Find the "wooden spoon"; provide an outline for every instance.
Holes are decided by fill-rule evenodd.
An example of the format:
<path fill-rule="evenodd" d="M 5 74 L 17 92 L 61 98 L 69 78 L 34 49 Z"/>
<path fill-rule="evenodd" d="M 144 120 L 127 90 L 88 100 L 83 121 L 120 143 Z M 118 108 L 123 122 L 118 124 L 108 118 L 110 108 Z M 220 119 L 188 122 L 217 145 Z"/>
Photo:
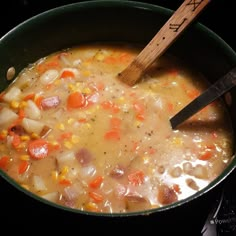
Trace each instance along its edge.
<path fill-rule="evenodd" d="M 117 78 L 128 85 L 133 86 L 137 81 L 141 79 L 141 77 L 147 69 L 158 57 L 162 55 L 165 51 L 184 30 L 196 17 L 204 8 L 211 0 L 185 0 L 181 5 L 164 25 L 157 33 L 153 38 L 146 46 L 131 63 L 128 67 L 118 74 Z"/>

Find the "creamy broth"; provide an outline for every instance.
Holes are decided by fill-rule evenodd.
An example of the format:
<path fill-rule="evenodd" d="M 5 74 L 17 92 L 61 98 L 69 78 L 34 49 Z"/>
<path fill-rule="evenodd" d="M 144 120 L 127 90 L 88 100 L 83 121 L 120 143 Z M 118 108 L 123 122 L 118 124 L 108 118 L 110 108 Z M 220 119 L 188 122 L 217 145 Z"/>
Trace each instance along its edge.
<path fill-rule="evenodd" d="M 233 136 L 229 118 L 222 102 L 216 101 L 197 113 L 176 130 L 172 130 L 169 119 L 204 90 L 207 85 L 204 77 L 177 60 L 166 55 L 159 59 L 146 74 L 144 79 L 131 88 L 117 79 L 117 74 L 123 70 L 139 52 L 139 48 L 121 44 L 114 45 L 94 44 L 72 48 L 49 55 L 28 66 L 18 76 L 0 96 L 0 167 L 11 177 L 28 190 L 52 202 L 69 207 L 86 211 L 113 213 L 132 212 L 157 208 L 187 198 L 205 187 L 221 173 L 230 161 L 233 151 Z"/>

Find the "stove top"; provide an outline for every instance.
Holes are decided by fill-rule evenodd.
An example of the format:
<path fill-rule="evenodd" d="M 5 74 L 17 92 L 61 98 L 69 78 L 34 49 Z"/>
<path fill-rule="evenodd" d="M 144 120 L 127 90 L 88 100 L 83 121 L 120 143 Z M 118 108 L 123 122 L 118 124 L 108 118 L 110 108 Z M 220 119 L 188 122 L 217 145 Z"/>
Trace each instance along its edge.
<path fill-rule="evenodd" d="M 212 199 L 212 204 L 210 207 L 209 214 L 205 222 L 196 234 L 202 236 L 236 236 L 236 188 L 234 188 L 236 181 L 236 170 L 224 180 L 222 190 L 219 195 Z M 44 1 L 30 0 L 7 0 L 4 9 L 5 14 L 0 14 L 0 37 L 6 33 L 16 25 L 31 17 L 48 9 L 79 1 L 65 0 Z M 236 41 L 235 34 L 233 37 L 231 30 L 232 22 L 235 22 L 234 16 L 235 14 L 233 4 L 234 0 L 219 1 L 213 1 L 209 4 L 204 12 L 203 11 L 197 20 L 202 23 L 221 37 L 229 45 L 236 51 Z M 175 10 L 183 2 L 178 0 L 155 0 L 155 4 Z M 21 197 L 17 195 L 17 191 L 12 187 L 7 185 L 4 180 L 0 178 L 0 183 L 1 189 L 4 189 L 5 196 L 8 195 L 19 198 L 19 202 L 24 201 Z M 2 203 L 1 205 L 6 211 L 1 211 L 3 216 L 8 211 L 8 207 L 4 206 L 7 199 L 1 196 Z M 15 214 L 19 221 L 21 217 L 20 214 Z M 144 2 L 149 2 L 153 4 L 153 1 L 141 1 Z M 222 11 L 226 12 L 222 18 Z M 14 220 L 14 216 L 10 216 L 10 219 Z M 5 15 L 10 16 L 5 20 Z M 45 215 L 45 220 L 49 220 Z M 21 223 L 25 221 L 21 219 Z M 193 1 L 195 0 L 188 0 Z"/>

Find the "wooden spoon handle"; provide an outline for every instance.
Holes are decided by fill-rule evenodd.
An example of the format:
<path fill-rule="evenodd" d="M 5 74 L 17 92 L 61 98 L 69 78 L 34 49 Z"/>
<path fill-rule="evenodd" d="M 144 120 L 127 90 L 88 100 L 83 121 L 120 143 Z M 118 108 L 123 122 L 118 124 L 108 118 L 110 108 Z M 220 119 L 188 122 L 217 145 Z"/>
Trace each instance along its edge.
<path fill-rule="evenodd" d="M 139 80 L 142 75 L 149 66 L 154 62 L 157 57 L 162 55 L 165 51 L 181 33 L 196 17 L 204 8 L 211 0 L 185 0 L 181 5 L 174 13 L 170 18 L 157 33 L 153 38 L 139 54 L 131 63 L 131 64 L 120 73 L 118 74 L 118 78 L 125 83 L 131 86 L 135 84 L 137 80 Z"/>

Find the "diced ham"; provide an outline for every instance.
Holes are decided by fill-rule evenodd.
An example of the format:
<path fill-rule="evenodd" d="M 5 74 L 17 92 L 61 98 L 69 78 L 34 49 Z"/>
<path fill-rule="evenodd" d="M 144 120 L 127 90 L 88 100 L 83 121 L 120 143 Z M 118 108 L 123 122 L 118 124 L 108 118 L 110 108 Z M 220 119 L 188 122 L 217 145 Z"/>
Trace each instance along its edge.
<path fill-rule="evenodd" d="M 81 166 L 85 166 L 90 163 L 92 159 L 92 155 L 89 151 L 89 150 L 85 148 L 81 148 L 75 155 L 77 159 L 81 165 Z"/>
<path fill-rule="evenodd" d="M 41 105 L 44 110 L 52 108 L 56 108 L 60 103 L 60 99 L 59 96 L 54 96 L 45 98 L 41 101 Z"/>
<path fill-rule="evenodd" d="M 120 178 L 124 175 L 125 171 L 124 167 L 120 166 L 121 165 L 117 165 L 111 170 L 110 175 L 111 177 L 116 178 Z"/>

